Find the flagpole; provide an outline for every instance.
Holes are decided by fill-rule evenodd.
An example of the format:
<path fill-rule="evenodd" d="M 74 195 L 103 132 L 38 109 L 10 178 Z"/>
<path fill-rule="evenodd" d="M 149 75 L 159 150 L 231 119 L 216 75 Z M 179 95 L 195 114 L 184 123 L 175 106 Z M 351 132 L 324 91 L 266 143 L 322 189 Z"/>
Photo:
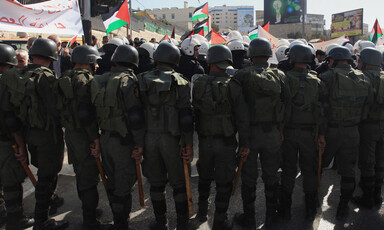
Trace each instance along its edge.
<path fill-rule="evenodd" d="M 129 0 L 129 14 L 131 18 L 132 15 L 132 0 Z M 131 26 L 132 20 L 129 25 L 131 38 L 132 40 L 132 24 Z"/>

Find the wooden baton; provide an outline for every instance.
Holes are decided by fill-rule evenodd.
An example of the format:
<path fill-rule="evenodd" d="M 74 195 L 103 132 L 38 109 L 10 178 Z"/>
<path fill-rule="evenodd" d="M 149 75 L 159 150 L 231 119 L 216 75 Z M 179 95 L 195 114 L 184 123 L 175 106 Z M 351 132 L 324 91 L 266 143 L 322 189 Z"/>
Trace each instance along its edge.
<path fill-rule="evenodd" d="M 186 159 L 183 159 L 184 171 L 185 176 L 186 190 L 188 202 L 188 205 L 189 215 L 193 215 L 194 214 L 194 210 L 192 197 L 190 185 L 190 179 L 189 175 L 188 164 L 186 163 Z"/>
<path fill-rule="evenodd" d="M 141 171 L 141 161 L 138 159 L 136 159 L 136 168 L 138 184 L 139 197 L 140 205 L 141 207 L 145 206 L 144 196 L 143 187 Z"/>
<path fill-rule="evenodd" d="M 236 194 L 235 193 L 238 181 L 240 177 L 243 165 L 243 160 L 244 159 L 240 158 L 240 162 L 239 162 L 237 171 L 234 183 L 233 182 L 232 195 Z"/>
<path fill-rule="evenodd" d="M 99 172 L 102 179 L 105 190 L 107 191 L 107 184 L 106 177 L 101 164 L 100 157 L 95 157 L 95 158 Z"/>
<path fill-rule="evenodd" d="M 27 174 L 32 183 L 35 188 L 36 186 L 36 184 L 37 182 L 35 177 L 31 171 L 29 167 L 25 162 L 19 161 L 21 165 Z M 15 153 L 17 154 L 19 153 L 17 145 L 12 145 L 12 147 Z"/>

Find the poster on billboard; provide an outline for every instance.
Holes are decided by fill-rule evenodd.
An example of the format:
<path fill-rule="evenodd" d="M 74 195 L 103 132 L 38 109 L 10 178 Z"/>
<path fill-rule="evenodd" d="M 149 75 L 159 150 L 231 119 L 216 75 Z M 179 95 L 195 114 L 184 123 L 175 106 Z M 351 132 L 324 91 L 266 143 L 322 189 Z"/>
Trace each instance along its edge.
<path fill-rule="evenodd" d="M 333 38 L 339 37 L 344 35 L 347 36 L 353 36 L 362 35 L 363 33 L 363 9 L 355 9 L 357 10 L 353 10 L 345 12 L 334 14 L 332 14 L 331 35 L 332 39 Z"/>
<path fill-rule="evenodd" d="M 264 23 L 270 22 L 270 24 L 280 24 L 297 23 L 301 23 L 303 20 L 303 10 L 305 13 L 306 0 L 264 0 Z"/>
<path fill-rule="evenodd" d="M 241 32 L 247 32 L 253 29 L 254 27 L 254 8 L 249 7 L 247 8 L 238 8 L 237 10 L 237 14 L 238 22 L 237 20 L 238 26 L 238 30 Z"/>

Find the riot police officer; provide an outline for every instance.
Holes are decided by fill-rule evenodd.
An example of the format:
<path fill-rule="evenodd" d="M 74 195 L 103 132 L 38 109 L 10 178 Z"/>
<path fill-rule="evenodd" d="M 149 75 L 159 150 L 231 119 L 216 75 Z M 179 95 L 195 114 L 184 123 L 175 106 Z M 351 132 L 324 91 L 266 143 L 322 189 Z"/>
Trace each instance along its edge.
<path fill-rule="evenodd" d="M 180 56 L 180 52 L 176 46 L 167 42 L 160 44 L 154 54 L 154 60 L 157 66 L 154 70 L 138 75 L 140 92 L 143 103 L 144 111 L 146 119 L 146 133 L 144 147 L 143 174 L 148 178 L 150 185 L 150 194 L 156 219 L 153 229 L 167 229 L 166 208 L 166 203 L 164 193 L 167 182 L 172 186 L 177 216 L 177 230 L 187 229 L 189 218 L 184 174 L 183 167 L 183 163 L 180 157 L 181 147 L 184 148 L 182 156 L 189 164 L 193 158 L 192 142 L 193 124 L 192 111 L 190 99 L 190 89 L 189 82 L 183 78 L 181 74 L 175 72 L 174 68 L 179 65 Z"/>
<path fill-rule="evenodd" d="M 128 220 L 132 205 L 132 198 L 131 191 L 136 181 L 136 177 L 135 160 L 141 161 L 144 141 L 144 116 L 142 112 L 142 106 L 139 97 L 138 84 L 137 79 L 133 72 L 133 68 L 137 68 L 139 60 L 137 49 L 129 45 L 119 45 L 113 55 L 111 61 L 114 65 L 109 72 L 105 73 L 101 76 L 95 77 L 92 83 L 92 98 L 93 102 L 96 107 L 96 112 L 101 133 L 100 139 L 102 152 L 103 164 L 107 176 L 108 196 L 112 211 L 114 220 L 114 224 L 113 229 L 120 230 L 124 230 L 128 229 Z"/>
<path fill-rule="evenodd" d="M 329 64 L 332 68 L 318 76 L 325 83 L 326 91 L 326 95 L 322 100 L 324 107 L 327 120 L 328 121 L 326 135 L 327 146 L 326 146 L 323 158 L 323 167 L 329 165 L 334 156 L 338 167 L 338 173 L 341 177 L 341 194 L 336 216 L 337 220 L 344 220 L 348 215 L 348 204 L 352 197 L 355 187 L 355 168 L 358 152 L 358 148 L 360 140 L 358 126 L 362 118 L 365 119 L 370 102 L 371 92 L 369 79 L 361 72 L 352 68 L 351 64 L 353 60 L 350 51 L 345 47 L 335 47 L 328 53 Z"/>
<path fill-rule="evenodd" d="M 384 126 L 383 128 L 384 120 L 384 72 L 379 68 L 381 67 L 382 53 L 378 50 L 374 48 L 365 48 L 358 55 L 358 67 L 370 81 L 372 86 L 374 99 L 368 113 L 368 116 L 361 123 L 359 127 L 360 135 L 359 158 L 358 166 L 361 172 L 360 180 L 359 184 L 362 190 L 362 195 L 354 198 L 353 201 L 360 206 L 371 209 L 375 206 L 381 206 L 382 202 L 381 191 L 384 175 Z"/>
<path fill-rule="evenodd" d="M 314 57 L 311 48 L 305 45 L 297 44 L 290 49 L 288 54 L 289 62 L 293 65 L 293 69 L 286 72 L 287 80 L 290 91 L 290 112 L 285 119 L 284 134 L 284 141 L 282 147 L 283 152 L 282 155 L 283 163 L 281 181 L 282 192 L 281 192 L 279 214 L 285 219 L 289 220 L 291 216 L 292 193 L 294 188 L 295 180 L 297 173 L 297 165 L 298 161 L 303 177 L 303 188 L 305 195 L 306 217 L 309 220 L 313 220 L 316 214 L 317 188 L 317 172 L 318 158 L 317 147 L 325 148 L 324 125 L 324 120 L 322 112 L 322 106 L 320 102 L 320 94 L 323 93 L 321 81 L 317 77 L 317 73 L 310 70 L 308 64 L 312 64 Z"/>
<path fill-rule="evenodd" d="M 65 129 L 65 139 L 68 151 L 69 158 L 73 164 L 74 170 L 76 174 L 76 181 L 78 196 L 82 202 L 83 216 L 83 229 L 99 229 L 100 225 L 96 218 L 96 210 L 99 198 L 97 187 L 99 180 L 99 174 L 94 156 L 98 157 L 100 150 L 100 144 L 97 121 L 94 115 L 90 91 L 91 81 L 98 66 L 97 61 L 100 57 L 97 49 L 91 46 L 82 45 L 75 48 L 71 56 L 71 61 L 74 66 L 73 70 L 66 71 L 59 80 L 60 95 L 62 99 L 61 108 L 60 112 L 62 124 Z M 95 151 L 95 156 L 91 155 L 91 146 Z"/>
<path fill-rule="evenodd" d="M 251 41 L 248 52 L 249 57 L 252 61 L 252 65 L 248 67 L 236 72 L 234 78 L 240 81 L 250 113 L 251 135 L 251 151 L 244 163 L 242 171 L 242 183 L 241 192 L 242 196 L 244 213 L 235 217 L 235 221 L 240 225 L 246 227 L 255 228 L 255 206 L 254 202 L 256 198 L 256 182 L 258 175 L 257 161 L 259 154 L 262 170 L 262 178 L 265 184 L 266 214 L 265 226 L 268 228 L 272 227 L 276 223 L 277 207 L 277 192 L 279 179 L 277 173 L 280 163 L 281 127 L 285 113 L 285 104 L 288 97 L 285 95 L 288 93 L 284 83 L 285 74 L 277 69 L 270 68 L 267 61 L 272 55 L 272 50 L 270 42 L 263 38 L 257 38 Z"/>
<path fill-rule="evenodd" d="M 1 167 L 0 172 L 0 178 L 2 185 L 1 191 L 4 192 L 4 197 L 6 213 L 6 225 L 5 229 L 24 229 L 30 227 L 34 224 L 34 219 L 23 215 L 23 207 L 22 203 L 23 195 L 23 191 L 22 184 L 26 176 L 20 162 L 27 162 L 27 153 L 23 135 L 23 125 L 21 120 L 16 115 L 14 109 L 10 103 L 10 97 L 6 83 L 8 81 L 15 81 L 18 76 L 18 71 L 14 67 L 18 64 L 15 52 L 11 46 L 4 44 L 0 44 L 0 115 L 2 118 L 0 122 L 0 163 Z M 17 152 L 14 152 L 12 145 L 17 145 Z"/>
<path fill-rule="evenodd" d="M 242 93 L 242 89 L 240 83 L 226 74 L 226 70 L 232 63 L 232 54 L 228 47 L 222 45 L 218 45 L 210 48 L 207 55 L 207 61 L 210 66 L 210 73 L 206 75 L 201 75 L 194 82 L 193 91 L 193 105 L 196 116 L 196 120 L 197 124 L 196 128 L 199 136 L 199 159 L 197 164 L 199 175 L 199 220 L 204 222 L 207 218 L 208 200 L 210 192 L 210 185 L 213 178 L 216 183 L 216 188 L 215 211 L 213 229 L 232 229 L 227 219 L 227 211 L 231 194 L 232 186 L 236 165 L 236 153 L 237 143 L 235 135 L 237 130 L 239 134 L 240 150 L 240 155 L 244 157 L 249 153 L 249 112 Z"/>

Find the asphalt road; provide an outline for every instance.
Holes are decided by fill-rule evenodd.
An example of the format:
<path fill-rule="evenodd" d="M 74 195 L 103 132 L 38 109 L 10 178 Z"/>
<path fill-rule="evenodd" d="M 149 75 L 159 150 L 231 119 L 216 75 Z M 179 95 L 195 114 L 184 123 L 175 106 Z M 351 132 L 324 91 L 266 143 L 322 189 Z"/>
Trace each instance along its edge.
<path fill-rule="evenodd" d="M 340 178 L 335 170 L 329 169 L 324 171 L 321 187 L 321 194 L 320 198 L 321 206 L 318 210 L 318 214 L 315 220 L 311 223 L 305 221 L 304 196 L 302 189 L 302 176 L 298 173 L 293 199 L 292 210 L 292 219 L 289 223 L 279 222 L 277 229 L 309 229 L 324 230 L 333 229 L 384 230 L 384 206 L 379 210 L 362 210 L 351 204 L 350 203 L 351 212 L 346 222 L 337 222 L 335 219 L 336 210 L 340 194 L 339 182 Z M 76 186 L 74 174 L 71 165 L 64 164 L 58 182 L 58 194 L 65 198 L 65 203 L 52 218 L 59 219 L 66 219 L 70 222 L 69 230 L 77 230 L 81 229 L 82 218 L 81 215 L 81 204 L 76 193 Z M 144 188 L 146 205 L 142 208 L 139 204 L 137 187 L 133 191 L 133 203 L 130 226 L 139 229 L 149 229 L 149 225 L 154 219 L 152 206 L 149 197 L 149 185 L 144 177 Z M 263 224 L 265 216 L 265 210 L 264 187 L 260 178 L 257 187 L 256 212 L 256 219 L 258 228 L 263 230 Z M 34 204 L 35 200 L 33 187 L 28 178 L 24 184 L 25 197 L 24 204 L 25 214 L 33 216 Z M 104 212 L 100 221 L 107 222 L 112 220 L 112 215 L 102 183 L 98 186 L 100 197 L 99 208 Z M 176 217 L 171 187 L 167 186 L 167 197 L 168 217 L 170 229 L 175 229 L 176 223 Z M 237 188 L 236 194 L 232 197 L 228 214 L 228 216 L 231 220 L 235 214 L 242 211 L 242 203 L 240 193 L 240 181 Z M 192 172 L 191 185 L 195 211 L 198 210 L 197 202 L 198 194 L 197 188 L 198 180 L 195 164 L 197 159 L 196 158 L 192 164 Z M 191 216 L 191 222 L 197 229 L 204 230 L 209 230 L 212 225 L 214 208 L 211 203 L 209 214 L 209 218 L 207 222 L 201 224 Z M 212 184 L 211 195 L 210 199 L 213 200 L 215 193 L 214 184 Z M 233 229 L 242 229 L 234 225 Z M 358 188 L 356 193 L 361 192 Z"/>

